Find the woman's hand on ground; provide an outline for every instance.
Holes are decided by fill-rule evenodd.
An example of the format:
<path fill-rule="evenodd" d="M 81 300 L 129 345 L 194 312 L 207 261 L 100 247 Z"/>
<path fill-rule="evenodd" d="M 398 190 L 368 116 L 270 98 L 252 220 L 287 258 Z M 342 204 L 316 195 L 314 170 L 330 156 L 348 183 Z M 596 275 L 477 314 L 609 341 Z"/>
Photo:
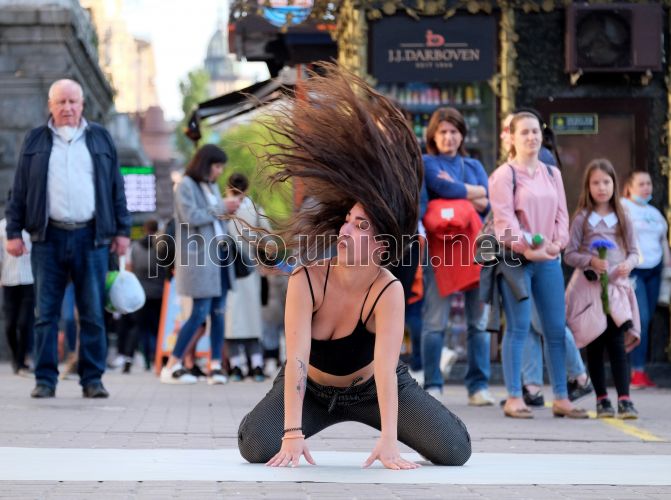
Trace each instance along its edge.
<path fill-rule="evenodd" d="M 406 470 L 418 468 L 421 465 L 404 459 L 400 455 L 396 441 L 387 440 L 380 438 L 371 454 L 363 465 L 364 469 L 368 467 L 378 460 L 383 464 L 385 468 L 396 470 Z"/>
<path fill-rule="evenodd" d="M 307 462 L 313 465 L 316 465 L 303 438 L 295 438 L 293 439 L 287 439 L 282 442 L 282 447 L 278 453 L 266 463 L 267 466 L 276 467 L 298 467 L 301 455 L 304 455 Z"/>

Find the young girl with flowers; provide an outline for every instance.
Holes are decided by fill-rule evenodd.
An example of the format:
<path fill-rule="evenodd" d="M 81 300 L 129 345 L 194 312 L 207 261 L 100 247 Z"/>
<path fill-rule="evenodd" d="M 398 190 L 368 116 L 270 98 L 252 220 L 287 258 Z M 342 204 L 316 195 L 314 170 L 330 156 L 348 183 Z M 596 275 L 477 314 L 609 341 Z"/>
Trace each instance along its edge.
<path fill-rule="evenodd" d="M 626 353 L 638 345 L 640 334 L 640 318 L 635 294 L 628 275 L 640 260 L 633 226 L 627 212 L 623 209 L 618 196 L 617 176 L 611 163 L 605 159 L 594 159 L 587 165 L 581 194 L 570 230 L 570 238 L 564 257 L 566 264 L 576 268 L 566 291 L 567 324 L 573 332 L 578 347 L 587 346 L 587 360 L 597 399 L 597 418 L 615 417 L 615 411 L 608 397 L 605 380 L 604 351 L 607 351 L 618 396 L 618 417 L 624 419 L 637 419 L 637 412 L 629 396 L 629 372 Z"/>

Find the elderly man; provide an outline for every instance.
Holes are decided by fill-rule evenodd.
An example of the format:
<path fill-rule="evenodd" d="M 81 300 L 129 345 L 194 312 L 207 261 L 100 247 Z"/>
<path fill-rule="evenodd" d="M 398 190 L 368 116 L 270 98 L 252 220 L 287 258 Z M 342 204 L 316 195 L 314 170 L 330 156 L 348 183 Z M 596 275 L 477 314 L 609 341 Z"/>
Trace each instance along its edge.
<path fill-rule="evenodd" d="M 31 130 L 25 138 L 14 181 L 13 193 L 6 210 L 7 251 L 15 257 L 28 252 L 20 236 L 23 228 L 30 233 L 32 242 L 31 260 L 35 283 L 36 316 L 35 325 L 35 369 L 36 385 L 30 396 L 36 398 L 54 397 L 58 376 L 57 332 L 61 306 L 68 281 L 73 281 L 80 323 L 79 375 L 84 398 L 105 398 L 109 396 L 101 381 L 106 361 L 106 339 L 103 310 L 104 306 L 105 279 L 110 250 L 122 256 L 129 245 L 130 217 L 127 209 L 123 181 L 119 169 L 116 150 L 110 135 L 101 125 L 87 122 L 82 116 L 84 99 L 82 87 L 75 81 L 65 79 L 54 82 L 49 90 L 48 105 L 51 116 L 47 124 Z"/>

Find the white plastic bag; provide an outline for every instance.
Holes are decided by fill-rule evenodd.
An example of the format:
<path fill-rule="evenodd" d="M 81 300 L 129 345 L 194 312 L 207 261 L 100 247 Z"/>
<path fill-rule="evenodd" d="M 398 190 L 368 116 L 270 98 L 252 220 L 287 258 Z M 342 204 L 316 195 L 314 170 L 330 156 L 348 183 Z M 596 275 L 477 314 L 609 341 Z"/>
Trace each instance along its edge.
<path fill-rule="evenodd" d="M 667 267 L 663 267 L 661 282 L 658 300 L 658 305 L 668 306 L 670 305 L 671 297 L 671 268 Z"/>
<path fill-rule="evenodd" d="M 131 272 L 125 270 L 125 256 L 119 257 L 119 271 L 110 271 L 107 273 L 105 286 L 106 298 L 105 308 L 108 312 L 113 313 L 128 314 L 136 311 L 143 307 L 146 297 L 143 289 L 137 277 Z"/>

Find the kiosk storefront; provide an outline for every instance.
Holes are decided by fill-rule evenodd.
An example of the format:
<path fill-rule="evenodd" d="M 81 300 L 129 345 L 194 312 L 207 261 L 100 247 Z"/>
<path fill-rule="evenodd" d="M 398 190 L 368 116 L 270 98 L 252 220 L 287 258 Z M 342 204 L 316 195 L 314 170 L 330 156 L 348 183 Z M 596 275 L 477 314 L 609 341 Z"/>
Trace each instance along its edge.
<path fill-rule="evenodd" d="M 370 22 L 368 30 L 368 73 L 374 78 L 378 89 L 392 99 L 407 113 L 419 142 L 424 147 L 428 122 L 432 112 L 440 106 L 453 106 L 463 114 L 469 130 L 465 143 L 470 155 L 482 161 L 489 172 L 495 167 L 497 155 L 496 118 L 496 98 L 488 82 L 497 71 L 496 47 L 497 24 L 494 16 L 472 15 L 465 13 L 445 19 L 441 16 L 422 17 L 418 21 L 402 13 Z"/>

